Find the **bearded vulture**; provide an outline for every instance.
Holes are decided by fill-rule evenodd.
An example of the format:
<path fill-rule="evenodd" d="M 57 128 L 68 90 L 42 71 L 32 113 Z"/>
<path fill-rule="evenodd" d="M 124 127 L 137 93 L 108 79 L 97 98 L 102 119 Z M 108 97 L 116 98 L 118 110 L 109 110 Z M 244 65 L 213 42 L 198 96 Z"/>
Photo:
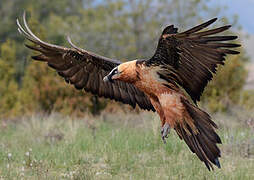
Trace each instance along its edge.
<path fill-rule="evenodd" d="M 217 36 L 216 34 L 228 30 L 231 26 L 229 25 L 209 30 L 205 29 L 217 20 L 217 18 L 212 19 L 204 23 L 183 32 L 178 33 L 178 29 L 172 25 L 166 27 L 160 36 L 156 51 L 150 59 L 142 59 L 134 60 L 123 63 L 117 60 L 107 58 L 77 47 L 67 38 L 72 48 L 68 48 L 47 43 L 35 36 L 26 23 L 26 18 L 24 13 L 22 26 L 17 19 L 18 30 L 27 39 L 32 42 L 35 46 L 25 45 L 27 47 L 40 53 L 41 54 L 32 57 L 32 59 L 45 62 L 69 83 L 74 85 L 75 89 L 84 90 L 98 96 L 115 100 L 130 105 L 134 108 L 138 105 L 142 109 L 155 111 L 159 114 L 161 122 L 161 134 L 163 142 L 168 136 L 170 128 L 174 128 L 180 139 L 184 140 L 192 152 L 196 154 L 209 170 L 213 168 L 213 164 L 220 168 L 219 158 L 221 154 L 217 144 L 221 144 L 221 140 L 214 130 L 218 127 L 211 119 L 210 115 L 199 108 L 196 103 L 200 100 L 200 97 L 206 85 L 213 77 L 219 64 L 223 65 L 227 54 L 238 54 L 239 52 L 229 49 L 241 46 L 239 44 L 229 43 L 224 41 L 236 40 L 237 36 Z"/>

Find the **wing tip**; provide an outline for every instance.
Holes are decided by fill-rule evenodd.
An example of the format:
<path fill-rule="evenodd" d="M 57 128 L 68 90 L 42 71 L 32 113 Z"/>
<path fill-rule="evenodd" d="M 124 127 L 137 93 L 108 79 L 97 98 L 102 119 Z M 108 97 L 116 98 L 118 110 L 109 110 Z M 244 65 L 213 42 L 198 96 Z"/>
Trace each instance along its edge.
<path fill-rule="evenodd" d="M 24 44 L 27 48 L 32 49 L 33 47 L 27 44 Z"/>
<path fill-rule="evenodd" d="M 71 47 L 75 49 L 80 49 L 75 45 L 74 45 L 69 35 L 66 36 L 67 41 L 71 46 Z"/>
<path fill-rule="evenodd" d="M 216 17 L 214 18 L 213 18 L 209 21 L 212 23 L 218 20 L 218 18 Z"/>
<path fill-rule="evenodd" d="M 232 27 L 232 25 L 228 25 L 224 26 L 226 29 L 228 29 Z"/>
<path fill-rule="evenodd" d="M 231 54 L 236 55 L 241 53 L 238 51 L 231 51 Z"/>
<path fill-rule="evenodd" d="M 213 18 L 209 20 L 202 24 L 207 24 L 208 27 L 209 25 L 214 23 L 214 22 L 218 20 L 218 18 L 217 17 Z"/>
<path fill-rule="evenodd" d="M 238 38 L 238 36 L 232 36 L 232 40 L 234 40 Z"/>
<path fill-rule="evenodd" d="M 221 166 L 218 158 L 216 158 L 215 161 L 215 165 L 219 168 L 221 168 Z"/>
<path fill-rule="evenodd" d="M 214 18 L 209 20 L 190 29 L 179 34 L 184 34 L 188 35 L 199 31 L 207 27 L 215 22 L 218 18 L 216 17 Z"/>
<path fill-rule="evenodd" d="M 78 47 L 74 44 L 73 43 L 69 35 L 66 36 L 68 37 L 66 37 L 68 42 L 71 46 L 71 47 L 80 52 L 84 52 L 84 50 Z M 86 51 L 85 53 L 87 53 Z"/>
<path fill-rule="evenodd" d="M 40 55 L 35 55 L 37 56 L 31 56 L 31 58 L 38 61 L 42 61 L 42 58 L 41 60 Z"/>

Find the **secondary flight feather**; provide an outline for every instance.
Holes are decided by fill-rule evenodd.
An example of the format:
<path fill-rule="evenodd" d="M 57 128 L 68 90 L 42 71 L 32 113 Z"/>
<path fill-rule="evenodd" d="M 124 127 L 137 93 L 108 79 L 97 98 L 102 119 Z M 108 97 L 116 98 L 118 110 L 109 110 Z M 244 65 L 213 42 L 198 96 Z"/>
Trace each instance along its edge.
<path fill-rule="evenodd" d="M 24 13 L 23 20 L 23 27 L 17 19 L 19 32 L 35 45 L 25 45 L 40 54 L 32 57 L 32 59 L 45 62 L 54 69 L 64 78 L 66 82 L 73 84 L 76 89 L 87 91 L 99 96 L 112 99 L 130 105 L 134 108 L 138 105 L 142 109 L 155 111 L 159 114 L 161 122 L 161 135 L 164 142 L 168 135 L 171 128 L 175 130 L 179 137 L 184 140 L 192 152 L 196 154 L 209 170 L 213 168 L 213 164 L 220 168 L 219 157 L 221 156 L 219 148 L 217 146 L 221 141 L 215 130 L 217 126 L 206 112 L 197 107 L 196 102 L 199 101 L 203 91 L 208 82 L 216 72 L 216 69 L 219 64 L 223 65 L 227 54 L 237 54 L 240 52 L 230 49 L 241 46 L 228 41 L 235 40 L 237 36 L 218 36 L 215 34 L 228 30 L 231 26 L 225 26 L 209 30 L 203 30 L 216 21 L 216 17 L 202 24 L 183 32 L 178 33 L 178 29 L 172 25 L 165 28 L 160 37 L 155 53 L 151 58 L 144 60 L 134 60 L 123 63 L 119 61 L 104 57 L 77 47 L 68 38 L 71 48 L 63 47 L 47 43 L 41 40 L 31 31 L 26 22 L 26 18 Z M 184 89 L 192 100 L 191 102 L 182 90 Z"/>

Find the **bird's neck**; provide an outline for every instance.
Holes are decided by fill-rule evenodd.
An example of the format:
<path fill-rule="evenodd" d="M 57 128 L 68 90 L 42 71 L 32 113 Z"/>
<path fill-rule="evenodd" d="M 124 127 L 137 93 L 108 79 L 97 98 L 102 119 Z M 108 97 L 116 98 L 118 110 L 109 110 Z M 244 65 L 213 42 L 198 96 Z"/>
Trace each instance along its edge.
<path fill-rule="evenodd" d="M 119 71 L 121 72 L 121 76 L 120 76 L 119 80 L 129 83 L 133 83 L 138 80 L 137 68 L 138 68 L 137 64 L 137 60 L 132 60 L 134 61 L 128 61 L 130 62 L 122 63 L 123 64 L 119 65 L 118 70 Z"/>

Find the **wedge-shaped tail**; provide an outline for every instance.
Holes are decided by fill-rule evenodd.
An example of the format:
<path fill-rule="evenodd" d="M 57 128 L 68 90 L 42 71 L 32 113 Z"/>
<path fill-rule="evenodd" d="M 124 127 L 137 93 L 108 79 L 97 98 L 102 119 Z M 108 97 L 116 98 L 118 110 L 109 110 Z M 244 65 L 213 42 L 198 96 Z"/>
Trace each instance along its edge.
<path fill-rule="evenodd" d="M 181 100 L 185 107 L 188 113 L 192 119 L 195 127 L 195 130 L 187 124 L 185 124 L 185 129 L 181 124 L 177 124 L 175 128 L 176 131 L 180 138 L 184 140 L 192 152 L 196 154 L 200 160 L 204 162 L 206 166 L 209 170 L 213 168 L 212 164 L 216 165 L 220 169 L 220 165 L 219 158 L 221 155 L 219 148 L 218 149 L 217 144 L 221 144 L 221 140 L 219 136 L 216 134 L 215 129 L 217 126 L 211 119 L 209 115 L 205 112 L 197 107 L 191 104 L 186 100 L 182 98 Z M 187 127 L 187 132 L 186 130 Z"/>

